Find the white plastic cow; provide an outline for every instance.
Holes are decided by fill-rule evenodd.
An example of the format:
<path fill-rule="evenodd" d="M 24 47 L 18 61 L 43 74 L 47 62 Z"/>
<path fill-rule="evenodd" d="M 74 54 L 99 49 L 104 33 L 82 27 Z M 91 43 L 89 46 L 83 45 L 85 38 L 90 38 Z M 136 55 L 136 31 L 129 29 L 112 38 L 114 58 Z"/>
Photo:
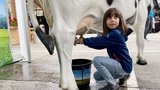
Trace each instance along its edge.
<path fill-rule="evenodd" d="M 78 90 L 78 88 L 75 81 L 71 66 L 72 58 L 72 49 L 76 33 L 76 31 L 85 27 L 87 27 L 87 29 L 94 28 L 98 30 L 101 28 L 103 19 L 104 12 L 109 8 L 111 7 L 115 7 L 119 9 L 123 15 L 124 18 L 128 24 L 129 25 L 133 27 L 131 28 L 135 31 L 136 35 L 136 41 L 138 49 L 138 54 L 137 56 L 138 60 L 144 60 L 143 54 L 144 44 L 144 29 L 148 11 L 147 12 L 147 7 L 151 4 L 152 7 L 153 5 L 152 0 L 38 0 L 32 1 L 34 0 L 28 0 L 28 7 L 29 15 L 31 19 L 33 25 L 38 36 L 42 42 L 46 47 L 50 54 L 53 54 L 54 49 L 54 45 L 56 45 L 56 47 L 58 54 L 60 66 L 60 87 L 64 90 Z M 38 5 L 42 7 L 50 29 L 50 34 L 48 35 L 44 34 L 40 28 L 34 13 L 33 3 L 35 2 L 39 4 Z M 82 25 L 81 23 L 84 19 L 84 23 L 86 18 L 90 18 L 91 21 L 87 23 Z"/>

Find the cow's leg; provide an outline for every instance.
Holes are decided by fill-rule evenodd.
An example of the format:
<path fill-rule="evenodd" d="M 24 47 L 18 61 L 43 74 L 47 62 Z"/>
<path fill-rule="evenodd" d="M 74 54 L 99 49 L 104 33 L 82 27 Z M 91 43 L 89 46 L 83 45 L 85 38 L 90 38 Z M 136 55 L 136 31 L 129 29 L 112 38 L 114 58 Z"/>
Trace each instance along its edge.
<path fill-rule="evenodd" d="M 63 30 L 62 32 L 60 31 L 56 31 L 56 36 L 55 34 L 56 39 L 57 51 L 59 59 L 60 69 L 60 87 L 64 90 L 78 90 L 77 84 L 76 84 L 74 76 L 72 72 L 72 59 L 71 57 L 72 53 L 72 49 L 75 37 L 75 33 L 69 32 L 66 31 L 68 30 Z"/>
<path fill-rule="evenodd" d="M 34 13 L 35 13 L 34 8 L 34 1 L 36 1 L 37 4 L 40 5 L 40 1 L 39 0 L 28 0 L 28 13 L 30 17 L 30 19 L 32 23 L 36 33 L 39 38 L 44 45 L 47 49 L 50 54 L 52 55 L 54 51 L 54 39 L 55 41 L 54 37 L 50 36 L 51 35 L 46 35 L 41 29 L 39 26 L 38 22 Z"/>
<path fill-rule="evenodd" d="M 139 4 L 138 12 L 137 21 L 138 19 L 137 24 L 135 28 L 136 36 L 136 42 L 138 51 L 137 60 L 138 58 L 137 63 L 137 64 L 142 65 L 146 65 L 147 63 L 147 62 L 144 58 L 143 53 L 144 55 L 144 33 L 145 25 L 147 18 L 147 12 L 146 5 L 141 1 Z"/>
<path fill-rule="evenodd" d="M 141 26 L 137 26 L 140 28 L 137 28 L 136 33 L 136 43 L 138 51 L 137 58 L 138 59 L 136 63 L 142 65 L 143 65 L 147 64 L 146 60 L 145 60 L 143 55 L 144 53 L 144 32 L 143 28 L 144 30 L 143 26 L 139 25 Z"/>

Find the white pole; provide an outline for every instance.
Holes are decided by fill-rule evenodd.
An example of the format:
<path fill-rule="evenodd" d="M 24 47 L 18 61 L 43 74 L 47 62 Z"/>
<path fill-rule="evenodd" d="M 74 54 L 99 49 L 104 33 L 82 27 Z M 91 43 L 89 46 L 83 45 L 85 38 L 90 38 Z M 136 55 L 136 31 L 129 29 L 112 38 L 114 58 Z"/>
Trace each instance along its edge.
<path fill-rule="evenodd" d="M 21 54 L 24 60 L 22 61 L 26 61 L 31 62 L 31 56 L 29 42 L 28 32 L 29 34 L 28 30 L 27 15 L 26 11 L 27 13 L 26 7 L 26 3 L 25 1 L 27 0 L 15 0 L 16 8 L 17 17 L 18 25 L 19 34 L 20 44 Z"/>

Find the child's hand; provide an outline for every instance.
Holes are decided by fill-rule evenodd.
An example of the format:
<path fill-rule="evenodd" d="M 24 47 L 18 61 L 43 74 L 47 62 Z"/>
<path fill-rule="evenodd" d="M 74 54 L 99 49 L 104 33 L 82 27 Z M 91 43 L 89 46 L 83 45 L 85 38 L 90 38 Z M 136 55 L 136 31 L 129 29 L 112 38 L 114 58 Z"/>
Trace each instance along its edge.
<path fill-rule="evenodd" d="M 78 39 L 76 36 L 75 38 L 74 45 L 81 44 L 83 44 L 83 38 L 81 37 Z"/>
<path fill-rule="evenodd" d="M 79 38 L 79 44 L 83 44 L 83 38 Z"/>

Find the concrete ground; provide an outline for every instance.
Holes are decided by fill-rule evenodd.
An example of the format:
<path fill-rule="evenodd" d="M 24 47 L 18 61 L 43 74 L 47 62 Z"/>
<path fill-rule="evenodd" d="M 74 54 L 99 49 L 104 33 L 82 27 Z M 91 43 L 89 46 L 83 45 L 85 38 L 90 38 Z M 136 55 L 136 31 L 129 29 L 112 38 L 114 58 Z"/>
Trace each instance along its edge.
<path fill-rule="evenodd" d="M 39 43 L 37 44 L 31 43 L 30 46 L 31 50 L 31 54 L 32 60 L 31 58 L 31 63 L 20 61 L 20 62 L 5 66 L 1 68 L 0 69 L 0 90 L 62 90 L 58 87 L 59 79 L 59 66 L 58 59 L 56 51 L 55 52 L 52 56 L 50 55 L 49 54 L 43 45 Z M 83 58 L 92 60 L 94 57 L 99 55 L 106 56 L 106 50 L 96 50 L 86 47 L 82 45 L 78 45 L 73 47 L 73 51 L 72 55 L 73 59 L 78 58 Z M 137 83 L 137 77 L 135 74 L 135 68 L 132 73 L 131 77 L 128 81 L 125 87 L 122 87 L 121 90 L 139 90 L 139 87 Z M 135 65 L 136 59 L 136 54 L 137 50 L 135 42 L 135 36 L 133 33 L 129 38 L 127 44 L 130 51 L 130 53 L 133 58 L 134 65 Z M 96 84 L 94 79 L 93 78 L 93 74 L 95 70 L 94 66 L 92 65 L 91 73 L 90 88 L 84 89 L 85 90 L 98 90 L 99 85 Z M 13 49 L 14 62 L 22 59 L 20 52 L 19 45 L 15 45 L 12 47 Z M 153 47 L 153 48 L 146 49 L 149 51 L 147 52 L 149 52 L 156 48 Z M 100 85 L 102 86 L 106 84 L 102 82 Z M 150 42 L 148 41 L 144 41 L 148 43 Z M 149 46 L 145 45 L 148 47 L 151 47 Z M 158 35 L 160 34 L 155 34 Z"/>

